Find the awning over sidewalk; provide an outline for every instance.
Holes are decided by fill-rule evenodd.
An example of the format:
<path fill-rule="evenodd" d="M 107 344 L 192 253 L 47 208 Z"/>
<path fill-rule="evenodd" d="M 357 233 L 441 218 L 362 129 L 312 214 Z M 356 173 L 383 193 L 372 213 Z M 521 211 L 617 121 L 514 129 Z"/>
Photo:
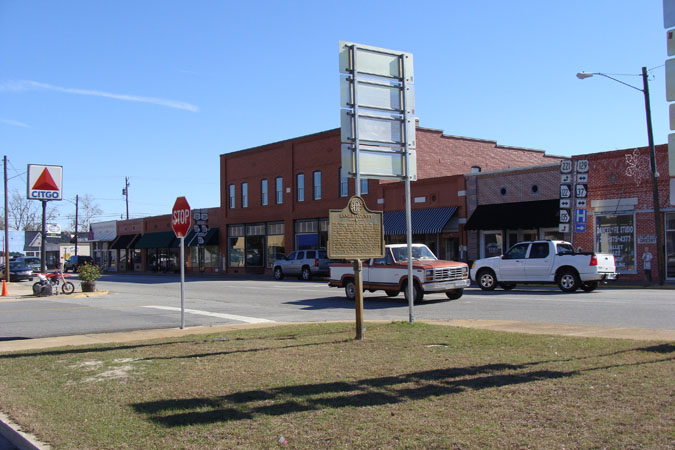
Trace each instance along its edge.
<path fill-rule="evenodd" d="M 411 211 L 412 234 L 431 234 L 440 233 L 444 229 L 448 222 L 456 211 L 458 207 L 445 207 L 441 208 L 418 209 Z M 385 235 L 399 235 L 406 234 L 406 216 L 405 211 L 394 211 L 390 212 L 385 212 L 383 218 Z"/>
<path fill-rule="evenodd" d="M 189 240 L 186 238 L 186 246 L 209 245 L 219 245 L 219 228 L 209 228 L 207 232 L 206 236 L 203 237 L 203 243 L 199 244 L 197 235 L 193 233 Z"/>
<path fill-rule="evenodd" d="M 175 238 L 175 233 L 172 231 L 168 231 L 166 232 L 159 232 L 147 233 L 141 236 L 139 240 L 135 243 L 134 248 L 138 249 L 159 248 L 169 248 Z"/>
<path fill-rule="evenodd" d="M 559 223 L 559 199 L 548 200 L 482 205 L 477 207 L 465 225 L 464 230 L 492 230 L 548 228 L 557 227 Z"/>
<path fill-rule="evenodd" d="M 112 249 L 124 249 L 133 248 L 133 245 L 140 236 L 139 234 L 131 234 L 129 235 L 121 235 L 116 238 L 111 244 L 109 248 Z"/>

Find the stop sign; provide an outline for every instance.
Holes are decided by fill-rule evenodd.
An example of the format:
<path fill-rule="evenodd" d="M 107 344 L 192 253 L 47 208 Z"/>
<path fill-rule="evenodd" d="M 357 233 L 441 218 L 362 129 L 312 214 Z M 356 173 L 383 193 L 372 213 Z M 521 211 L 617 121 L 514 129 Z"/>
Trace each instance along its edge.
<path fill-rule="evenodd" d="M 177 238 L 185 237 L 191 226 L 191 214 L 190 207 L 185 197 L 178 197 L 176 200 L 172 210 L 172 228 Z"/>

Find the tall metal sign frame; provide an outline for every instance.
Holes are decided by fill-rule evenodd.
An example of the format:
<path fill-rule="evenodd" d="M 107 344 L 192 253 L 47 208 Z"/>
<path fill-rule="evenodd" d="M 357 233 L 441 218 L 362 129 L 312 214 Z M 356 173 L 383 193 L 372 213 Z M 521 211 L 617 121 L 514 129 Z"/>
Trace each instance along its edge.
<path fill-rule="evenodd" d="M 403 52 L 348 42 L 340 41 L 339 46 L 341 81 L 341 119 L 342 167 L 348 177 L 355 177 L 355 196 L 361 196 L 361 178 L 392 179 L 405 181 L 405 191 L 408 262 L 408 281 L 409 321 L 414 324 L 414 290 L 412 262 L 411 199 L 410 182 L 417 179 L 416 158 L 413 58 L 411 53 Z"/>

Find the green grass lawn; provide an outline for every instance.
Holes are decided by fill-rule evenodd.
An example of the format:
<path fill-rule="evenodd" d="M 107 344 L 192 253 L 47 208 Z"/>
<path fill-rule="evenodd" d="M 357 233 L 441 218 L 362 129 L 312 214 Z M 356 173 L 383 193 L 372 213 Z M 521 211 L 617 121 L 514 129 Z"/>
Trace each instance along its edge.
<path fill-rule="evenodd" d="M 506 448 L 675 448 L 675 344 L 627 341 L 515 334 L 420 324 L 367 324 L 366 340 L 354 341 L 353 323 L 290 326 L 232 331 L 223 334 L 192 336 L 177 339 L 147 341 L 114 346 L 72 347 L 32 352 L 0 354 L 0 410 L 56 449 L 161 449 L 276 448 L 282 435 L 290 448 L 430 448 L 465 449 Z"/>

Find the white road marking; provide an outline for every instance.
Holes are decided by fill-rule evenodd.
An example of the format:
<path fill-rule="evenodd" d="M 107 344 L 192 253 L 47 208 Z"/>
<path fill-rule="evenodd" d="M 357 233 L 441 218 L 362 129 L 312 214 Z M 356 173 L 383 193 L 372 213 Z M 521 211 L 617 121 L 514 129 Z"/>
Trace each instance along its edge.
<path fill-rule="evenodd" d="M 183 310 L 187 313 L 207 316 L 219 318 L 239 321 L 247 323 L 270 323 L 275 322 L 272 320 L 257 318 L 235 315 L 228 314 L 216 313 L 205 311 L 189 309 Z M 154 305 L 150 305 L 141 307 L 147 308 L 151 308 L 163 310 L 174 311 L 179 311 L 182 309 L 175 307 L 170 307 Z"/>

